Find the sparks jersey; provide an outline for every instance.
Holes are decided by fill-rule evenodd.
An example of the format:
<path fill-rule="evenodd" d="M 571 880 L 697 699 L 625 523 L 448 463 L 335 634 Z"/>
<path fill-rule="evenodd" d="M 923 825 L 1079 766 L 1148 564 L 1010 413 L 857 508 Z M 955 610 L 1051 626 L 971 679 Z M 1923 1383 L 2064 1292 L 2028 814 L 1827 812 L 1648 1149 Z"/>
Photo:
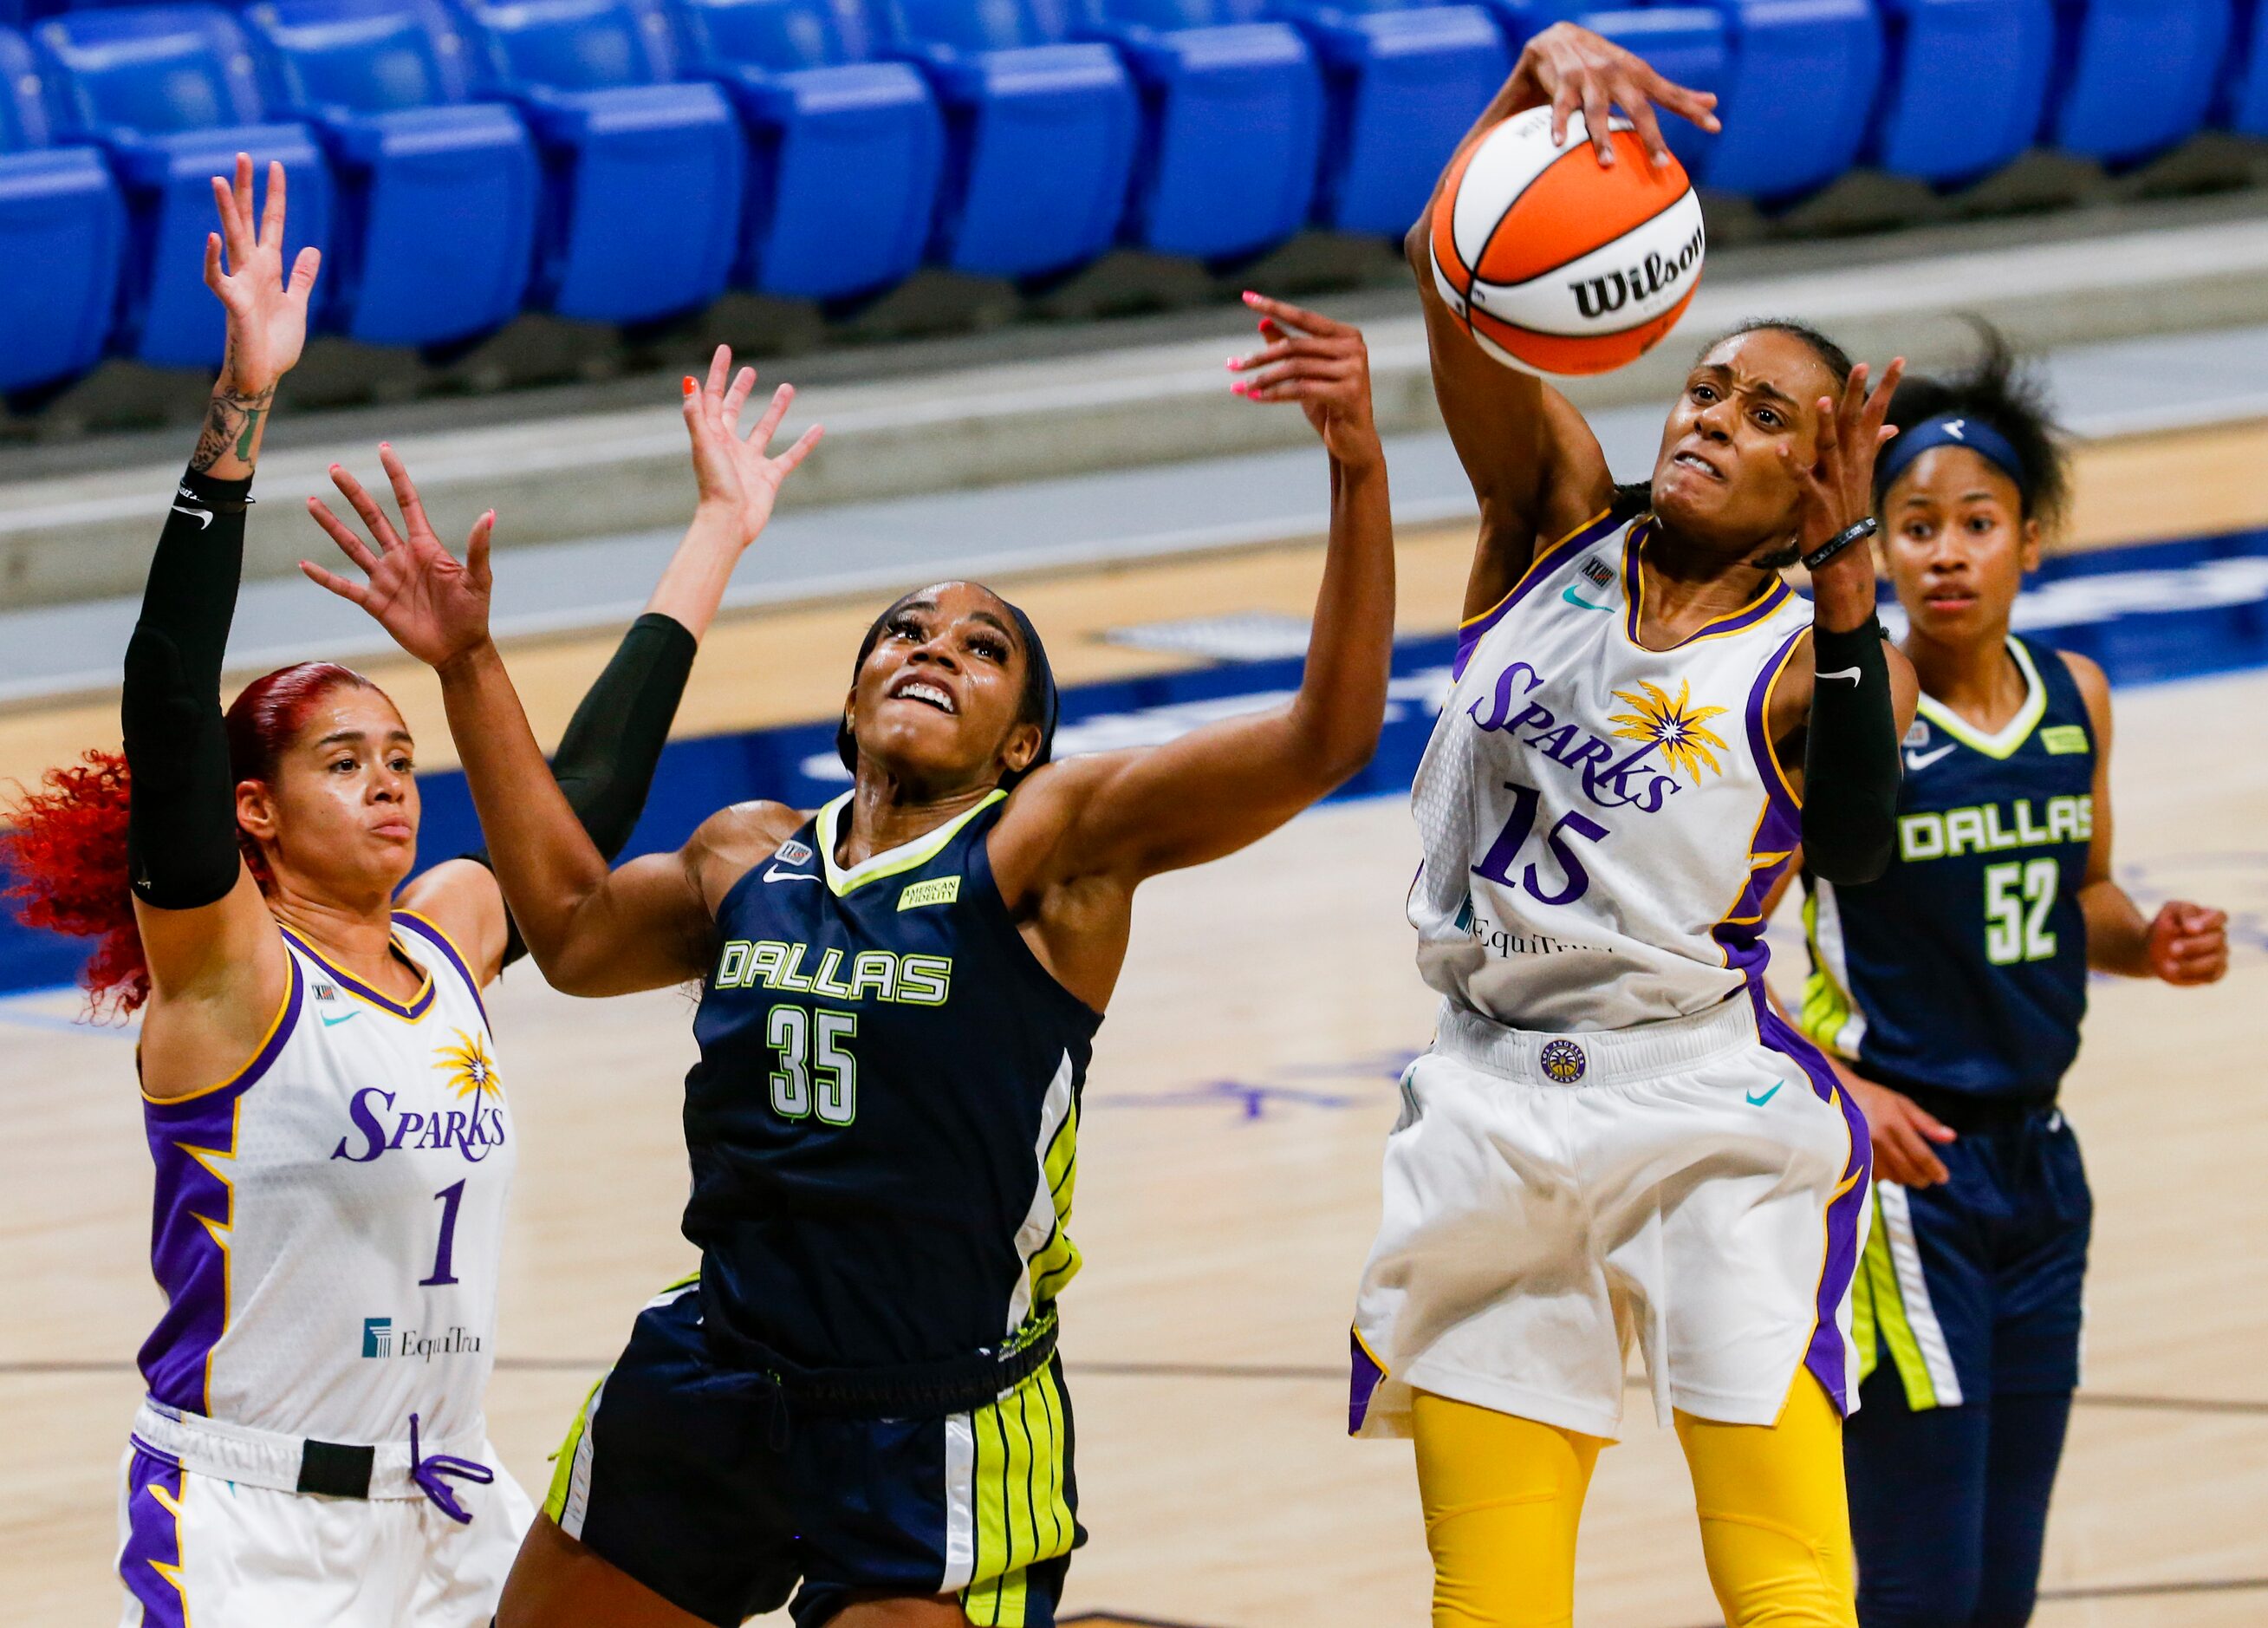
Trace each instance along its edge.
<path fill-rule="evenodd" d="M 1862 886 L 1837 886 L 1807 876 L 1806 922 L 1812 962 L 1801 1022 L 1813 1037 L 1880 1081 L 2045 1105 L 2076 1055 L 2087 998 L 2087 930 L 2079 901 L 2092 843 L 2096 745 L 2084 699 L 2061 656 L 2010 637 L 2007 646 L 2028 683 L 2025 704 L 1998 734 L 1986 735 L 1925 694 L 1904 747 L 1897 856 L 1881 879 Z"/>
<path fill-rule="evenodd" d="M 1776 578 L 1753 602 L 1659 652 L 1638 643 L 1643 588 L 1638 560 L 1652 523 L 1643 516 L 1627 523 L 1603 518 L 1542 553 L 1503 600 L 1462 630 L 1452 689 L 1418 773 L 1413 796 L 1424 858 L 1408 902 L 1425 978 L 1456 1005 L 1511 1028 L 1583 1033 L 1691 1015 L 1762 983 L 1761 902 L 1800 840 L 1799 811 L 1764 734 L 1770 695 L 1810 618 L 1809 606 Z"/>
<path fill-rule="evenodd" d="M 425 975 L 416 997 L 405 1006 L 335 968 L 286 929 L 289 987 L 269 1034 L 254 1059 L 233 1080 L 188 1098 L 144 1103 L 157 1175 L 151 1263 L 169 1306 L 139 1354 L 151 1396 L 160 1403 L 230 1424 L 349 1444 L 401 1441 L 414 1411 L 429 1441 L 477 1433 L 492 1358 L 502 1219 L 515 1160 L 511 1121 L 475 979 L 443 935 L 417 917 L 396 914 L 394 947 Z"/>
<path fill-rule="evenodd" d="M 836 860 L 847 792 L 734 885 L 717 912 L 717 951 L 694 1025 L 702 1056 L 688 1077 L 685 1123 L 694 1184 L 683 1231 L 703 1250 L 702 1315 L 711 1329 L 805 1369 L 883 1368 L 940 1363 L 991 1350 L 1046 1310 L 1080 1263 L 1068 1236 L 1080 1092 L 1099 1017 L 1047 973 L 1019 932 L 993 880 L 986 846 L 1005 796 L 999 794 L 921 838 L 844 870 Z"/>

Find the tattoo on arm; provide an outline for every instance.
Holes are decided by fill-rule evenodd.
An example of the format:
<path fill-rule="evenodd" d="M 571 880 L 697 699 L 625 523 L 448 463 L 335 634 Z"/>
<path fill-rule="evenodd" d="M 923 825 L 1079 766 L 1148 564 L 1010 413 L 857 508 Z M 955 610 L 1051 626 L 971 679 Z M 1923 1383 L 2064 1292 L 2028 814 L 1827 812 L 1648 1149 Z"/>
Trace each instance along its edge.
<path fill-rule="evenodd" d="M 189 468 L 193 473 L 209 471 L 224 454 L 232 451 L 239 460 L 249 462 L 259 424 L 271 407 L 275 391 L 272 386 L 255 394 L 242 393 L 231 385 L 223 385 L 212 397 Z"/>

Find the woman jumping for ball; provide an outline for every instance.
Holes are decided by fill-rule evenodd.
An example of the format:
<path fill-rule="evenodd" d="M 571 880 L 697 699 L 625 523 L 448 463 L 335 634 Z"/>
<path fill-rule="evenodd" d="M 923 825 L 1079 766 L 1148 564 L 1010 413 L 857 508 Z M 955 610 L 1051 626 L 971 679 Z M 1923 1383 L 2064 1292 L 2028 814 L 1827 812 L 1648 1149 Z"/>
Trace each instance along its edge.
<path fill-rule="evenodd" d="M 2110 685 L 2095 662 L 2014 637 L 2010 621 L 2021 586 L 2067 504 L 2067 463 L 2039 394 L 1994 335 L 1981 364 L 1962 377 L 1911 383 L 1894 410 L 1905 431 L 1876 468 L 1881 556 L 1910 623 L 1904 647 L 1921 681 L 1919 716 L 1905 740 L 1898 855 L 1880 879 L 1862 883 L 1805 873 L 1811 967 L 1800 1025 L 1824 1047 L 1871 1123 L 1878 1187 L 1855 1302 L 1863 1409 L 1847 1430 L 1862 1628 L 2020 1628 L 2032 1615 L 2048 1509 L 2080 1367 L 2083 1284 L 2093 1207 L 2075 1137 L 2056 1099 L 2079 1047 L 2089 969 L 2193 986 L 2215 982 L 2228 966 L 2225 915 L 2176 901 L 2146 918 L 2111 875 Z"/>
<path fill-rule="evenodd" d="M 1693 1477 L 1709 1574 L 1730 1624 L 1850 1624 L 1852 1591 L 1840 1430 L 1857 1384 L 1848 1293 L 1867 1217 L 1867 1128 L 1823 1057 L 1764 1005 L 1762 902 L 1800 843 L 1822 874 L 1863 882 L 1890 860 L 1899 736 L 1913 709 L 1912 670 L 1880 635 L 1868 551 L 1872 468 L 1901 363 L 1874 388 L 1830 341 L 1794 323 L 1751 323 L 1704 350 L 1669 415 L 1650 483 L 1617 490 L 1594 435 L 1565 399 L 1485 355 L 1434 288 L 1427 249 L 1440 190 L 1407 242 L 1426 310 L 1437 394 L 1483 512 L 1455 677 L 1414 786 L 1425 862 L 1408 899 L 1423 976 L 1444 998 L 1433 1045 L 1404 1078 L 1405 1110 L 1385 1153 L 1383 1220 L 1357 1300 L 1351 1425 L 1363 1435 L 1414 1435 L 1439 1628 L 1569 1623 L 1579 1514 L 1598 1452 L 1619 1430 L 1626 1346 L 1642 1349 L 1659 1414 L 1673 1418 Z M 1659 153 L 1652 102 L 1703 120 L 1710 105 L 1594 34 L 1564 26 L 1538 35 L 1449 168 L 1498 121 L 1535 107 L 1585 110 L 1592 139 L 1604 142 L 1609 104 L 1626 109 Z M 1815 600 L 1796 598 L 1779 574 L 1802 559 Z"/>
<path fill-rule="evenodd" d="M 96 1006 L 144 1013 L 137 1060 L 157 1182 L 151 1267 L 168 1305 L 139 1356 L 148 1389 L 124 1456 L 119 1559 L 126 1624 L 335 1624 L 345 1628 L 477 1628 L 489 1623 L 533 1508 L 486 1442 L 482 1416 L 515 1133 L 480 992 L 520 950 L 484 854 L 446 860 L 413 877 L 420 815 L 412 739 L 393 703 L 368 680 L 335 663 L 306 662 L 255 679 L 223 714 L 217 693 L 239 584 L 248 495 L 276 384 L 298 359 L 318 261 L 309 249 L 284 277 L 284 176 L 274 165 L 255 231 L 250 158 L 239 155 L 233 186 L 214 180 L 223 228 L 209 247 L 205 277 L 227 309 L 227 352 L 199 443 L 171 507 L 124 665 L 122 755 L 93 751 L 22 801 L 6 842 L 30 923 L 102 938 L 85 977 Z M 528 773 L 598 851 L 617 852 L 635 825 L 696 646 L 780 477 L 808 444 L 767 462 L 757 442 L 738 512 L 704 505 L 641 616 L 569 725 L 551 775 L 538 756 Z M 415 497 L 397 477 L 406 536 L 335 467 L 339 485 L 390 555 L 432 546 Z M 787 409 L 785 390 L 765 416 L 766 434 Z"/>
<path fill-rule="evenodd" d="M 1275 360 L 1252 399 L 1300 403 L 1329 453 L 1332 527 L 1303 681 L 1292 702 L 1154 747 L 1049 763 L 1057 701 L 1043 645 L 1025 615 L 980 585 L 946 581 L 905 595 L 878 618 L 858 652 L 837 739 L 853 787 L 814 814 L 759 799 L 714 814 L 681 851 L 609 868 L 553 791 L 489 632 L 485 539 L 476 531 L 462 564 L 432 546 L 376 554 L 334 526 L 368 586 L 320 573 L 440 673 L 450 718 L 513 910 L 548 977 L 566 991 L 596 996 L 703 980 L 684 1118 L 694 1179 L 683 1229 L 703 1253 L 698 1274 L 653 1300 L 567 1437 L 549 1496 L 504 1595 L 502 1628 L 727 1628 L 789 1599 L 799 1624 L 1049 1624 L 1077 1542 L 1071 1418 L 1057 1350 L 1058 1296 L 1080 1263 L 1068 1234 L 1081 1089 L 1092 1042 L 1124 958 L 1135 888 L 1146 878 L 1237 851 L 1320 799 L 1369 759 L 1383 721 L 1393 624 L 1393 537 L 1361 335 L 1327 319 L 1254 296 Z M 687 417 L 724 487 L 733 430 L 711 395 L 688 395 Z"/>

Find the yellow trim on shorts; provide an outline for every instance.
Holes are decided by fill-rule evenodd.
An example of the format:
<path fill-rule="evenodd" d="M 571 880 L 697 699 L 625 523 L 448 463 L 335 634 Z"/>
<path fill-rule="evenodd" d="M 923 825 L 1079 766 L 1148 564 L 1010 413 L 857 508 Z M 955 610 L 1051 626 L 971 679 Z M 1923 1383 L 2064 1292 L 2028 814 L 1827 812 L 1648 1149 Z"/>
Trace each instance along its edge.
<path fill-rule="evenodd" d="M 1030 1603 L 1026 1568 L 1068 1554 L 1077 1538 L 1077 1528 L 1068 1496 L 1070 1419 L 1056 1365 L 1052 1360 L 995 1403 L 972 1411 L 975 1558 L 971 1581 L 960 1594 L 964 1613 L 975 1628 L 1026 1628 Z"/>

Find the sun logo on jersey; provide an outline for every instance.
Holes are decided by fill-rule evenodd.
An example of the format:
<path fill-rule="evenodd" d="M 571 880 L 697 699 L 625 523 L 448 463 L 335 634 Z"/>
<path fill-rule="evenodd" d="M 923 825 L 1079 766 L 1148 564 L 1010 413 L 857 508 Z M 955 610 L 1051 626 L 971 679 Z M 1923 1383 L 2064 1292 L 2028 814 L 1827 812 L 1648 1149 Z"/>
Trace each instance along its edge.
<path fill-rule="evenodd" d="M 1675 700 L 1654 684 L 1640 679 L 1641 695 L 1615 690 L 1616 698 L 1636 709 L 1633 712 L 1614 715 L 1609 721 L 1620 726 L 1614 733 L 1619 738 L 1645 742 L 1657 749 L 1671 771 L 1699 783 L 1704 765 L 1711 774 L 1724 772 L 1713 752 L 1729 751 L 1725 740 L 1704 726 L 1728 711 L 1722 706 L 1693 706 L 1690 694 L 1690 682 L 1683 681 Z"/>
<path fill-rule="evenodd" d="M 500 1094 L 500 1079 L 494 1059 L 487 1053 L 482 1038 L 458 1029 L 455 1045 L 446 1045 L 437 1050 L 436 1063 L 450 1071 L 446 1084 L 461 1098 L 480 1098 Z"/>

